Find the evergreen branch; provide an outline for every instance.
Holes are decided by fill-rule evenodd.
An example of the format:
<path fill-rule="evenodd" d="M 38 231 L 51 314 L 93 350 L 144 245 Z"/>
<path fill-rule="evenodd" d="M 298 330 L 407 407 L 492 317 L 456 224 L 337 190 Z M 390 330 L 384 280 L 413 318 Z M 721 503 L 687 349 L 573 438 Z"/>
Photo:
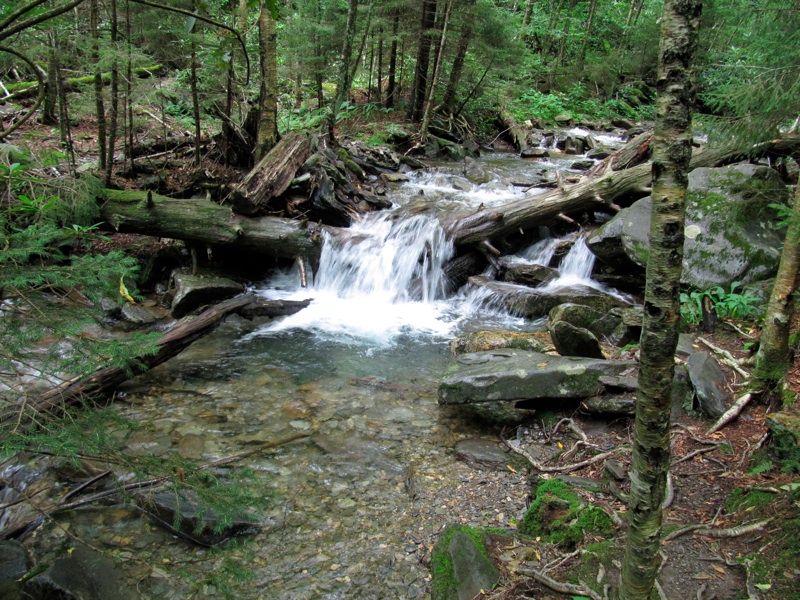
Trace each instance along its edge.
<path fill-rule="evenodd" d="M 251 67 L 245 43 L 240 34 L 237 30 L 224 24 L 194 12 L 146 0 L 130 0 L 135 3 L 172 12 L 196 19 L 216 27 L 221 28 L 230 32 L 235 36 L 242 49 L 246 65 L 246 78 L 245 85 L 249 84 Z"/>
<path fill-rule="evenodd" d="M 54 8 L 38 16 L 31 17 L 12 27 L 11 23 L 32 8 L 39 4 L 44 4 L 38 0 L 35 0 L 33 4 L 30 8 L 24 8 L 19 10 L 14 13 L 2 23 L 0 23 L 0 41 L 20 32 L 65 13 L 80 5 L 85 0 L 72 0 L 63 6 Z"/>

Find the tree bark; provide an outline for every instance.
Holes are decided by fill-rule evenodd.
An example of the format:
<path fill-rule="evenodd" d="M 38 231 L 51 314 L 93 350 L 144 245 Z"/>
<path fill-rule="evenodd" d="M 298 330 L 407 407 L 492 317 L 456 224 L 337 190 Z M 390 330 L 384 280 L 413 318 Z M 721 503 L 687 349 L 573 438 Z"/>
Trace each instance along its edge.
<path fill-rule="evenodd" d="M 385 104 L 386 108 L 393 108 L 395 99 L 396 89 L 396 81 L 397 59 L 398 43 L 397 39 L 399 28 L 400 14 L 399 9 L 394 9 L 392 28 L 392 41 L 390 49 L 390 57 L 387 92 Z"/>
<path fill-rule="evenodd" d="M 456 54 L 451 67 L 450 74 L 442 103 L 443 110 L 452 113 L 455 103 L 456 94 L 463 70 L 464 62 L 466 54 L 472 39 L 473 23 L 474 16 L 472 10 L 472 6 L 475 0 L 469 0 L 465 9 L 464 21 L 456 51 Z"/>
<path fill-rule="evenodd" d="M 415 122 L 419 122 L 422 117 L 423 107 L 426 94 L 428 74 L 432 41 L 431 35 L 435 22 L 437 0 L 423 0 L 422 9 L 421 26 L 417 58 L 414 82 L 412 90 L 412 101 L 409 114 L 410 119 Z"/>
<path fill-rule="evenodd" d="M 312 153 L 311 135 L 296 132 L 287 135 L 265 155 L 249 173 L 234 192 L 233 197 L 233 207 L 235 212 L 246 215 L 253 215 L 264 211 L 271 200 L 286 191 L 299 168 L 303 165 Z"/>
<path fill-rule="evenodd" d="M 277 110 L 278 85 L 277 76 L 277 25 L 270 12 L 269 8 L 264 3 L 259 16 L 259 31 L 260 41 L 259 50 L 261 70 L 261 79 L 257 135 L 254 151 L 254 162 L 258 162 L 278 143 Z"/>
<path fill-rule="evenodd" d="M 670 442 L 669 435 L 674 358 L 680 326 L 680 280 L 682 269 L 686 195 L 692 150 L 691 118 L 694 98 L 691 64 L 696 46 L 702 0 L 666 0 L 663 11 L 657 91 L 655 131 L 653 140 L 652 189 L 653 206 L 650 233 L 650 248 L 647 267 L 638 393 L 636 405 L 627 537 L 620 581 L 619 598 L 623 600 L 647 600 L 650 596 L 661 561 L 660 557 L 663 510 L 670 460 Z"/>
<path fill-rule="evenodd" d="M 178 200 L 146 192 L 106 190 L 106 199 L 101 208 L 101 219 L 115 231 L 184 240 L 214 247 L 224 247 L 242 252 L 286 258 L 315 255 L 319 246 L 319 227 L 303 221 L 274 217 L 247 218 L 236 215 L 227 207 L 205 200 Z"/>
<path fill-rule="evenodd" d="M 26 402 L 24 408 L 27 418 L 17 419 L 17 413 L 0 415 L 0 428 L 11 421 L 25 425 L 31 422 L 31 415 L 57 414 L 66 406 L 83 402 L 87 399 L 109 393 L 126 380 L 147 371 L 177 355 L 198 339 L 212 332 L 229 314 L 236 313 L 248 318 L 259 316 L 273 317 L 295 313 L 309 305 L 309 301 L 268 301 L 248 295 L 242 295 L 220 303 L 207 309 L 202 313 L 188 321 L 180 322 L 165 333 L 158 343 L 158 349 L 155 354 L 137 357 L 127 369 L 118 367 L 103 367 L 88 376 L 74 379 L 53 388 Z"/>
<path fill-rule="evenodd" d="M 349 76 L 353 40 L 355 33 L 358 4 L 358 0 L 348 0 L 348 9 L 346 29 L 344 35 L 342 54 L 338 73 L 336 93 L 334 98 L 328 123 L 329 137 L 333 141 L 338 112 L 349 94 L 350 83 Z"/>
<path fill-rule="evenodd" d="M 800 185 L 794 190 L 793 207 L 788 228 L 774 285 L 770 296 L 756 360 L 756 365 L 753 375 L 758 382 L 764 384 L 774 384 L 782 379 L 789 364 L 789 335 L 793 312 L 793 295 L 798 287 L 800 275 Z"/>
<path fill-rule="evenodd" d="M 438 48 L 431 80 L 429 84 L 420 132 L 420 138 L 423 144 L 427 142 L 428 133 L 431 117 L 433 110 L 433 102 L 444 51 L 452 4 L 453 0 L 446 0 L 444 8 L 444 13 L 442 17 L 442 27 L 439 41 L 437 47 Z"/>

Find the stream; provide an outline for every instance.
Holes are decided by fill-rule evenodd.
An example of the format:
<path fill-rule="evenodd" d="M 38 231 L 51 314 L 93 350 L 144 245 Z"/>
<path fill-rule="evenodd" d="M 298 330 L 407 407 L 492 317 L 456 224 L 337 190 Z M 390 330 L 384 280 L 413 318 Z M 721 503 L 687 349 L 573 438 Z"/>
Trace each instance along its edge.
<path fill-rule="evenodd" d="M 524 512 L 529 485 L 523 472 L 510 468 L 488 472 L 466 465 L 452 449 L 463 439 L 497 442 L 497 431 L 474 418 L 437 404 L 437 383 L 451 359 L 447 343 L 455 336 L 484 329 L 534 330 L 544 326 L 492 309 L 490 299 L 469 289 L 446 290 L 442 267 L 452 253 L 437 216 L 448 211 L 461 213 L 518 199 L 543 170 L 559 169 L 568 174 L 574 155 L 537 163 L 502 154 L 483 157 L 478 163 L 490 175 L 488 183 L 478 186 L 467 183 L 460 164 L 439 165 L 392 187 L 393 210 L 369 215 L 337 239 L 325 238 L 320 266 L 310 287 L 301 289 L 297 271 L 278 273 L 252 290 L 266 298 L 313 299 L 311 306 L 292 316 L 250 322 L 234 316 L 175 359 L 125 384 L 115 410 L 140 426 L 120 433 L 132 453 L 154 457 L 174 455 L 203 464 L 297 432 L 315 435 L 248 458 L 235 466 L 251 470 L 250 485 L 267 503 L 260 533 L 231 542 L 224 550 L 201 548 L 148 524 L 147 519 L 125 504 L 82 509 L 70 517 L 69 533 L 90 539 L 95 546 L 118 553 L 131 584 L 143 598 L 309 598 L 408 599 L 428 597 L 430 549 L 441 529 L 450 523 L 511 528 Z M 561 262 L 559 283 L 589 282 L 591 256 L 580 240 Z M 548 262 L 556 242 L 544 230 L 535 244 L 521 251 L 514 261 Z M 66 533 L 50 528 L 47 534 L 68 544 Z"/>

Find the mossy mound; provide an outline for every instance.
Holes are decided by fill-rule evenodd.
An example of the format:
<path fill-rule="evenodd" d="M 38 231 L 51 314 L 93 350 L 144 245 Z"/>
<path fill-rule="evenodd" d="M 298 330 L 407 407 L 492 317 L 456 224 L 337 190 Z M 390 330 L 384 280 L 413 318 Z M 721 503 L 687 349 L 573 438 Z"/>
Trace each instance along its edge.
<path fill-rule="evenodd" d="M 583 503 L 578 495 L 563 480 L 551 479 L 543 482 L 537 487 L 535 497 L 518 527 L 521 533 L 538 537 L 545 542 L 553 543 L 565 549 L 573 549 L 584 539 L 585 532 L 593 532 L 602 538 L 612 534 L 612 523 L 610 518 L 602 509 Z"/>
<path fill-rule="evenodd" d="M 449 525 L 443 531 L 432 552 L 431 567 L 432 576 L 431 593 L 431 600 L 459 600 L 466 597 L 472 598 L 482 589 L 488 591 L 499 581 L 499 573 L 492 563 L 486 548 L 488 534 L 482 530 L 460 525 Z"/>

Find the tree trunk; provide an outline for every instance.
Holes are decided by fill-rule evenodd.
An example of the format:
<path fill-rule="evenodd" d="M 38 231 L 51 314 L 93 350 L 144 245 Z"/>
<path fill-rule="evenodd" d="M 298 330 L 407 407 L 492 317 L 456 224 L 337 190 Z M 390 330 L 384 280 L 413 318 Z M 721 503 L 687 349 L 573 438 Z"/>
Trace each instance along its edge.
<path fill-rule="evenodd" d="M 394 12 L 392 28 L 392 41 L 390 49 L 390 58 L 388 80 L 388 84 L 385 105 L 386 108 L 393 108 L 395 100 L 396 87 L 397 54 L 398 46 L 397 38 L 399 29 L 400 14 L 398 9 L 395 9 Z"/>
<path fill-rule="evenodd" d="M 451 68 L 447 86 L 442 103 L 443 110 L 452 113 L 455 103 L 456 94 L 463 70 L 464 62 L 472 37 L 473 13 L 470 5 L 475 3 L 471 0 L 466 8 L 465 19 L 457 47 L 456 54 Z"/>
<path fill-rule="evenodd" d="M 679 333 L 680 319 L 679 293 L 683 254 L 686 192 L 692 151 L 691 120 L 694 92 L 691 76 L 691 62 L 694 54 L 702 4 L 701 0 L 665 0 L 662 18 L 660 55 L 657 89 L 655 132 L 653 141 L 652 190 L 653 205 L 646 282 L 638 393 L 636 409 L 626 547 L 620 579 L 619 597 L 623 600 L 645 600 L 649 598 L 659 569 L 663 510 L 670 459 L 670 442 L 669 435 L 674 358 Z"/>
<path fill-rule="evenodd" d="M 106 164 L 106 141 L 105 112 L 103 95 L 104 89 L 102 74 L 99 67 L 95 72 L 93 79 L 97 125 L 97 136 L 99 163 L 100 170 L 104 172 Z M 90 26 L 92 37 L 91 53 L 90 54 L 92 60 L 95 65 L 99 64 L 99 44 L 100 34 L 98 26 L 99 17 L 98 4 L 98 0 L 91 0 L 90 11 Z"/>
<path fill-rule="evenodd" d="M 523 17 L 522 26 L 527 27 L 530 23 L 531 16 L 533 7 L 535 0 L 527 0 L 525 11 Z"/>
<path fill-rule="evenodd" d="M 277 112 L 278 83 L 277 78 L 277 25 L 270 12 L 269 8 L 264 3 L 259 16 L 259 31 L 260 39 L 259 52 L 261 68 L 261 79 L 257 135 L 254 153 L 254 161 L 258 163 L 278 142 Z"/>
<path fill-rule="evenodd" d="M 249 218 L 234 214 L 229 208 L 210 201 L 195 199 L 190 200 L 174 199 L 147 192 L 106 190 L 106 198 L 101 208 L 101 219 L 113 230 L 124 233 L 133 233 L 181 240 L 248 253 L 294 259 L 299 256 L 315 256 L 319 245 L 319 227 L 303 221 L 274 217 Z"/>
<path fill-rule="evenodd" d="M 110 0 L 110 4 L 111 14 L 110 18 L 111 30 L 111 43 L 114 54 L 111 70 L 111 87 L 110 92 L 111 96 L 110 100 L 111 104 L 109 115 L 107 130 L 107 148 L 105 176 L 104 182 L 107 187 L 110 186 L 113 170 L 115 147 L 118 125 L 119 93 L 119 73 L 117 49 L 118 35 L 118 25 L 117 0 Z"/>
<path fill-rule="evenodd" d="M 424 109 L 422 122 L 420 130 L 420 138 L 423 144 L 427 142 L 428 131 L 433 110 L 433 102 L 444 50 L 446 43 L 446 39 L 452 5 L 453 0 L 447 0 L 444 9 L 444 13 L 442 19 L 442 26 L 440 38 L 437 45 L 438 49 L 433 72 L 428 89 L 426 104 Z"/>
<path fill-rule="evenodd" d="M 60 75 L 60 71 L 56 36 L 54 31 L 47 31 L 48 52 L 47 75 L 47 82 L 45 88 L 45 95 L 42 110 L 41 122 L 46 125 L 55 125 L 58 121 L 56 114 L 58 97 L 57 88 Z"/>
<path fill-rule="evenodd" d="M 800 276 L 800 185 L 794 191 L 793 206 L 788 229 L 784 243 L 779 267 L 770 296 L 756 360 L 756 366 L 753 377 L 760 383 L 769 385 L 781 381 L 789 364 L 789 335 L 793 312 L 793 295 L 797 289 Z"/>
<path fill-rule="evenodd" d="M 328 123 L 329 137 L 332 141 L 335 137 L 334 132 L 338 113 L 349 94 L 349 74 L 352 51 L 352 44 L 355 33 L 358 4 L 358 0 L 348 0 L 348 10 L 347 21 L 337 81 L 336 93 L 332 105 Z"/>
<path fill-rule="evenodd" d="M 580 51 L 579 53 L 578 66 L 581 71 L 584 68 L 589 38 L 592 32 L 597 5 L 597 0 L 592 0 L 590 6 L 589 14 L 587 20 L 586 28 Z"/>
<path fill-rule="evenodd" d="M 236 313 L 248 318 L 259 316 L 275 317 L 294 313 L 306 307 L 310 301 L 267 301 L 248 295 L 242 295 L 220 303 L 207 309 L 187 322 L 183 321 L 164 333 L 158 344 L 158 349 L 155 354 L 136 357 L 128 369 L 117 367 L 100 368 L 89 376 L 70 380 L 28 401 L 25 405 L 26 417 L 21 420 L 7 412 L 0 417 L 0 426 L 13 420 L 15 424 L 22 423 L 39 422 L 40 414 L 58 414 L 65 406 L 85 402 L 87 398 L 108 394 L 123 382 L 137 375 L 147 371 L 177 355 L 198 339 L 212 332 L 229 314 Z"/>
<path fill-rule="evenodd" d="M 422 9 L 421 25 L 416 66 L 409 117 L 413 122 L 419 122 L 422 117 L 424 101 L 426 95 L 428 74 L 432 41 L 431 35 L 435 22 L 437 0 L 423 0 Z"/>

